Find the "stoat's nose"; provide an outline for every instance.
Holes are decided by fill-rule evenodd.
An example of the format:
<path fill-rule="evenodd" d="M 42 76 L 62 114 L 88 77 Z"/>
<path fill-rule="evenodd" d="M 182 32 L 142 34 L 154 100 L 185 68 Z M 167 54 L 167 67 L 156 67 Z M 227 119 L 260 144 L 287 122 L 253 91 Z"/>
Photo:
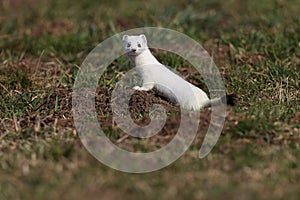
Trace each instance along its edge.
<path fill-rule="evenodd" d="M 133 49 L 130 51 L 135 52 L 136 52 L 136 49 Z"/>

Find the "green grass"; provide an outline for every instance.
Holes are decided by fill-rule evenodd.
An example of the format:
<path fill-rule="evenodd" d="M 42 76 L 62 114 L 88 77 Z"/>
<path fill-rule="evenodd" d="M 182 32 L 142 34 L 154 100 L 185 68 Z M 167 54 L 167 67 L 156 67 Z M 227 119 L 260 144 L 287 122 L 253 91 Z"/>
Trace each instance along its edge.
<path fill-rule="evenodd" d="M 96 199 L 218 199 L 222 198 L 235 199 L 298 199 L 300 179 L 299 144 L 300 136 L 300 39 L 299 2 L 295 0 L 211 1 L 207 0 L 201 1 L 186 0 L 178 2 L 164 1 L 91 1 L 43 0 L 35 2 L 29 0 L 24 3 L 14 0 L 0 2 L 0 199 Z M 196 40 L 212 53 L 223 78 L 228 92 L 236 94 L 238 98 L 237 106 L 230 109 L 222 135 L 211 153 L 203 159 L 197 159 L 202 136 L 198 136 L 190 149 L 178 160 L 162 170 L 145 174 L 129 174 L 116 171 L 102 164 L 92 157 L 82 145 L 77 135 L 73 122 L 70 97 L 76 75 L 83 60 L 96 45 L 108 37 L 125 30 L 145 26 L 156 26 L 174 29 L 186 34 Z M 130 69 L 129 63 L 125 57 L 120 57 L 111 64 L 108 70 L 99 81 L 99 86 L 111 91 L 120 77 Z M 173 54 L 160 51 L 155 54 L 163 63 L 180 71 L 191 67 L 187 62 Z M 147 151 L 149 146 L 163 146 L 166 141 L 136 140 L 127 139 L 124 144 L 125 148 Z M 120 135 L 120 131 L 108 125 L 105 130 L 110 138 L 117 139 Z M 187 79 L 199 85 L 203 85 L 198 75 L 186 73 Z M 103 119 L 110 118 L 104 110 Z"/>

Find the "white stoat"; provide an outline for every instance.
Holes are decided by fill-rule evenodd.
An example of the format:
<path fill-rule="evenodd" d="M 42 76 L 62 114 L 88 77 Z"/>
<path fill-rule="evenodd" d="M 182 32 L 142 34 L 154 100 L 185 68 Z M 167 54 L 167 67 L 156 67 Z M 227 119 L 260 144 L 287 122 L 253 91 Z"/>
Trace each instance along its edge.
<path fill-rule="evenodd" d="M 168 99 L 174 103 L 178 103 L 183 109 L 194 110 L 199 110 L 203 108 L 208 107 L 215 103 L 225 103 L 226 98 L 218 98 L 210 100 L 207 95 L 204 91 L 188 82 L 170 70 L 158 61 L 152 54 L 149 49 L 147 45 L 147 40 L 145 34 L 139 35 L 131 35 L 133 36 L 125 35 L 123 37 L 123 46 L 126 53 L 132 64 L 135 66 L 141 77 L 143 82 L 142 86 L 135 86 L 134 89 L 139 90 L 148 91 L 154 88 L 160 93 Z"/>

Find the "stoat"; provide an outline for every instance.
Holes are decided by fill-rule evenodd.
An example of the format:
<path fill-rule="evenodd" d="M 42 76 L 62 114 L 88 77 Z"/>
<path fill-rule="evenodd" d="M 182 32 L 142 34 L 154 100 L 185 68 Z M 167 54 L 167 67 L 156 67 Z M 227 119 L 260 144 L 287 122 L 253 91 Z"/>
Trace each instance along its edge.
<path fill-rule="evenodd" d="M 132 89 L 143 91 L 148 91 L 154 88 L 163 96 L 172 102 L 180 105 L 183 109 L 192 110 L 200 110 L 203 108 L 211 107 L 214 104 L 224 103 L 233 104 L 233 100 L 232 96 L 227 96 L 227 103 L 226 100 L 226 96 L 221 98 L 209 99 L 208 95 L 204 91 L 190 83 L 185 80 L 181 77 L 170 70 L 158 61 L 152 54 L 149 49 L 147 45 L 147 40 L 145 34 L 139 35 L 124 35 L 122 41 L 123 39 L 123 47 L 126 53 L 133 66 L 135 66 L 138 72 L 141 77 L 143 82 L 142 86 L 136 86 Z"/>

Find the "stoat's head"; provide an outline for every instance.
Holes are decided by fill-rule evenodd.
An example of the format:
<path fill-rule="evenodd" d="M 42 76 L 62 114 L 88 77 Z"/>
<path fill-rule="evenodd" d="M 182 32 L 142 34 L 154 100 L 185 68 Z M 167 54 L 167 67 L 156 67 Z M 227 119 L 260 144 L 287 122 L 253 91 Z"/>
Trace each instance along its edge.
<path fill-rule="evenodd" d="M 143 34 L 139 35 L 134 35 L 128 36 L 130 35 L 124 35 L 123 38 L 123 47 L 126 53 L 132 56 L 136 56 L 143 52 L 144 51 L 148 49 L 146 36 Z"/>

